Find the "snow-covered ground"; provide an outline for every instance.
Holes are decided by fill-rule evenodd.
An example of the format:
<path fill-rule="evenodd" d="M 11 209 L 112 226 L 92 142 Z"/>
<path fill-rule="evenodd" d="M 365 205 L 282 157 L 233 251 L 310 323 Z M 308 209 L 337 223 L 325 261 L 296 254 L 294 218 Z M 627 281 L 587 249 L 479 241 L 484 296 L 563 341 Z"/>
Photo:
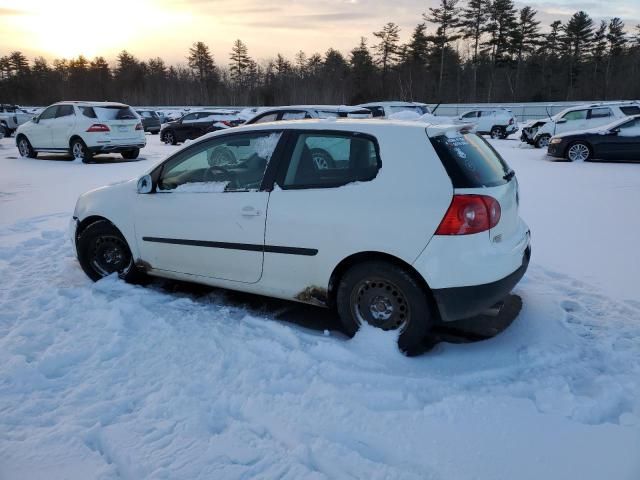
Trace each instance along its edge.
<path fill-rule="evenodd" d="M 94 284 L 81 272 L 65 232 L 77 195 L 91 188 L 142 173 L 176 148 L 160 144 L 157 136 L 150 136 L 138 162 L 114 161 L 87 165 L 49 156 L 34 160 L 19 158 L 12 139 L 0 139 L 0 479 L 196 479 L 275 478 L 558 479 L 640 479 L 640 288 L 636 279 L 640 266 L 640 164 L 560 163 L 547 161 L 543 151 L 521 146 L 516 140 L 492 142 L 516 170 L 521 188 L 522 213 L 534 233 L 531 269 L 515 290 L 525 305 L 510 328 L 491 340 L 461 345 L 442 343 L 426 355 L 407 359 L 396 351 L 393 334 L 364 328 L 352 341 L 336 332 L 323 332 L 281 320 L 284 311 L 298 317 L 313 316 L 314 309 L 211 289 L 195 289 L 162 282 L 148 287 L 130 286 L 110 277 Z"/>

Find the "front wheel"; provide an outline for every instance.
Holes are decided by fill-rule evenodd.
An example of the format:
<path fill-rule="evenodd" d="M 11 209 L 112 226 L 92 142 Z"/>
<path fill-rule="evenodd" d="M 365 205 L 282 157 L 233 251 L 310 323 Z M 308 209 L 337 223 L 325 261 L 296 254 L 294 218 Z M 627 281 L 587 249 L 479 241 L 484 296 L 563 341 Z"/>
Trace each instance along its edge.
<path fill-rule="evenodd" d="M 408 355 L 414 355 L 421 352 L 434 322 L 434 313 L 426 293 L 412 274 L 400 267 L 386 261 L 371 261 L 354 266 L 345 273 L 339 285 L 336 298 L 337 309 L 346 333 L 353 336 L 363 323 L 385 330 L 399 330 L 398 347 Z"/>
<path fill-rule="evenodd" d="M 92 153 L 81 139 L 77 138 L 71 141 L 70 148 L 74 160 L 80 160 L 84 163 L 88 163 L 93 157 Z"/>
<path fill-rule="evenodd" d="M 122 152 L 121 154 L 124 159 L 126 159 L 130 160 L 138 158 L 140 149 L 139 148 L 135 148 L 127 151 Z"/>
<path fill-rule="evenodd" d="M 544 134 L 540 136 L 535 140 L 534 145 L 537 148 L 544 148 L 548 147 L 551 136 L 547 134 Z"/>
<path fill-rule="evenodd" d="M 590 146 L 582 142 L 575 142 L 569 146 L 566 152 L 566 158 L 570 161 L 588 161 L 591 157 L 591 151 Z"/>
<path fill-rule="evenodd" d="M 162 140 L 165 144 L 172 145 L 176 145 L 177 143 L 177 139 L 175 135 L 172 131 L 166 131 L 162 136 Z"/>
<path fill-rule="evenodd" d="M 83 270 L 92 280 L 96 281 L 116 272 L 120 278 L 131 283 L 138 283 L 142 274 L 135 269 L 133 257 L 126 241 L 118 229 L 112 224 L 106 220 L 99 220 L 89 225 L 82 231 L 77 240 L 78 257 Z"/>
<path fill-rule="evenodd" d="M 19 152 L 22 157 L 33 158 L 37 158 L 37 152 L 35 152 L 27 138 L 22 135 L 18 141 L 18 148 Z"/>

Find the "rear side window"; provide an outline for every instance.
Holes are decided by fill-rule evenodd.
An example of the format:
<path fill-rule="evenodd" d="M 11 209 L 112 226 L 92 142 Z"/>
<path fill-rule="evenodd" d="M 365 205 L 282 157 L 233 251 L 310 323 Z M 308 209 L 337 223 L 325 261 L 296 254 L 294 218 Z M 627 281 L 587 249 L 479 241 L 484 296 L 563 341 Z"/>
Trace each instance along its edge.
<path fill-rule="evenodd" d="M 611 109 L 607 108 L 595 108 L 591 110 L 591 113 L 590 118 L 594 119 L 597 118 L 607 118 L 613 116 Z"/>
<path fill-rule="evenodd" d="M 299 134 L 295 143 L 284 179 L 281 185 L 285 188 L 324 188 L 341 186 L 348 183 L 369 181 L 376 177 L 381 166 L 381 162 L 377 143 L 373 137 L 357 134 L 338 132 L 314 132 Z"/>
<path fill-rule="evenodd" d="M 509 167 L 496 151 L 479 135 L 470 133 L 449 132 L 430 138 L 432 144 L 452 181 L 454 188 L 467 188 L 492 187 L 504 184 L 508 182 L 507 174 L 511 171 Z"/>
<path fill-rule="evenodd" d="M 101 120 L 133 120 L 138 118 L 131 108 L 127 106 L 123 107 L 119 106 L 101 106 L 99 107 L 93 107 L 95 113 L 97 117 Z"/>
<path fill-rule="evenodd" d="M 623 106 L 625 107 L 620 107 L 620 109 L 625 115 L 630 116 L 640 114 L 640 107 L 638 106 Z"/>

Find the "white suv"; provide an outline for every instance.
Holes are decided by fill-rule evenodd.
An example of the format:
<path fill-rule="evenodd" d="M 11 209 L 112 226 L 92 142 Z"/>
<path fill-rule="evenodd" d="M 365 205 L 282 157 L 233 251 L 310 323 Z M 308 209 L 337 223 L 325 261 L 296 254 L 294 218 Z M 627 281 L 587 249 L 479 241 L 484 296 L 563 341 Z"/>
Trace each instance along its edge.
<path fill-rule="evenodd" d="M 537 148 L 546 148 L 552 136 L 563 133 L 590 129 L 608 124 L 617 119 L 640 114 L 640 103 L 633 101 L 626 102 L 613 102 L 574 106 L 566 109 L 546 120 L 533 120 L 523 128 L 523 140 L 533 145 Z"/>
<path fill-rule="evenodd" d="M 138 157 L 140 149 L 146 145 L 145 133 L 140 118 L 129 106 L 120 103 L 102 102 L 60 102 L 48 107 L 39 115 L 32 120 L 20 126 L 16 132 L 16 144 L 21 156 L 35 158 L 39 152 L 69 152 L 77 159 L 87 162 L 96 154 L 105 153 L 120 153 L 126 159 L 134 159 Z"/>
<path fill-rule="evenodd" d="M 487 134 L 496 139 L 505 139 L 510 135 L 518 131 L 518 126 L 516 118 L 511 111 L 503 108 L 481 108 L 468 111 L 459 116 L 458 120 L 466 123 L 470 123 L 474 125 L 477 132 L 481 134 Z"/>
<path fill-rule="evenodd" d="M 472 317 L 500 302 L 523 276 L 530 258 L 530 230 L 518 215 L 518 185 L 513 171 L 484 139 L 460 126 L 437 127 L 415 122 L 360 120 L 312 120 L 252 125 L 209 134 L 178 151 L 139 179 L 90 191 L 78 199 L 70 231 L 81 267 L 94 281 L 116 272 L 130 282 L 145 274 L 200 283 L 318 305 L 336 308 L 347 333 L 354 334 L 363 322 L 388 330 L 399 329 L 399 346 L 405 353 L 417 353 L 435 323 Z M 319 168 L 310 153 L 315 146 L 332 142 L 335 156 L 331 168 Z"/>

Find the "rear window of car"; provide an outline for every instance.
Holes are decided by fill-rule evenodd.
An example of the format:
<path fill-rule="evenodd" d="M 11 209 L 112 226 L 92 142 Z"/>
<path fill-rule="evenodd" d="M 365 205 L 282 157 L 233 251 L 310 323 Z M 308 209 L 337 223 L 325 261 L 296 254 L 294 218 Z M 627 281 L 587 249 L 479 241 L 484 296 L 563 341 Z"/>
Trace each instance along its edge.
<path fill-rule="evenodd" d="M 640 107 L 638 106 L 623 106 L 625 107 L 620 107 L 620 110 L 626 115 L 630 115 L 628 116 L 640 114 Z"/>
<path fill-rule="evenodd" d="M 146 118 L 156 118 L 157 116 L 158 115 L 154 112 L 150 111 L 138 111 L 138 113 L 141 117 Z"/>
<path fill-rule="evenodd" d="M 97 116 L 101 120 L 132 120 L 138 118 L 131 108 L 127 106 L 124 107 L 120 106 L 102 106 L 98 107 L 92 107 Z"/>
<path fill-rule="evenodd" d="M 492 187 L 508 183 L 510 168 L 502 158 L 485 139 L 476 133 L 448 132 L 429 138 L 452 181 L 454 188 L 469 188 Z"/>

